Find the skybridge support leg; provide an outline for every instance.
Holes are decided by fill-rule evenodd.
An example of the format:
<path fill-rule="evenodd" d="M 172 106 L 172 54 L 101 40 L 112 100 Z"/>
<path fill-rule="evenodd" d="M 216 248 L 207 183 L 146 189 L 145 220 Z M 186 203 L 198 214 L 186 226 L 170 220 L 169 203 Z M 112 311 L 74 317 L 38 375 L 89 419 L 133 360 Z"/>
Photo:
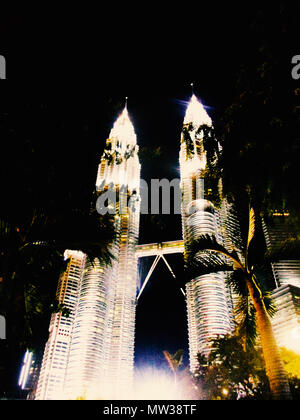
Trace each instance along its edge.
<path fill-rule="evenodd" d="M 137 302 L 142 293 L 153 272 L 157 264 L 161 257 L 161 255 L 156 255 L 156 257 L 149 271 L 147 276 L 146 277 L 141 289 L 138 295 L 137 300 Z"/>
<path fill-rule="evenodd" d="M 162 253 L 161 257 L 164 261 L 166 265 L 174 279 L 176 279 L 176 277 L 173 271 L 168 262 Z M 185 297 L 185 293 L 183 289 L 181 287 L 180 289 L 181 291 L 184 297 Z"/>

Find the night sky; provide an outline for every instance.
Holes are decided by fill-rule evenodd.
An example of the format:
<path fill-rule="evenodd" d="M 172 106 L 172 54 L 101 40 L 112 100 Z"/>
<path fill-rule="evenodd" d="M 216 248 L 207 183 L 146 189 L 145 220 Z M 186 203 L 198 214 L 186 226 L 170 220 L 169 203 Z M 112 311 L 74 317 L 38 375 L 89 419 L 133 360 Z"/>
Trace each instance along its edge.
<path fill-rule="evenodd" d="M 111 127 L 124 104 L 124 97 L 128 96 L 128 110 L 136 130 L 138 143 L 146 152 L 142 163 L 142 179 L 179 177 L 179 161 L 180 133 L 186 106 L 191 94 L 190 82 L 194 82 L 194 92 L 202 101 L 213 119 L 217 119 L 232 97 L 240 64 L 247 60 L 248 54 L 256 46 L 250 25 L 257 13 L 254 7 L 239 1 L 239 6 L 211 2 L 210 6 L 198 2 L 198 7 L 181 3 L 166 11 L 144 3 L 128 17 L 121 12 L 116 19 L 115 10 L 91 12 L 76 19 L 71 12 L 65 17 L 57 14 L 53 19 L 44 12 L 33 23 L 18 13 L 7 18 L 0 29 L 0 51 L 7 59 L 7 82 L 0 84 L 0 110 L 9 113 L 14 129 L 24 127 L 37 144 L 41 159 L 35 169 L 37 177 L 43 182 L 43 171 L 47 171 L 52 164 L 58 169 L 57 188 L 63 195 L 70 188 L 80 193 L 94 187 L 98 163 Z M 164 364 L 162 350 L 173 352 L 180 348 L 185 349 L 185 363 L 187 363 L 187 336 L 185 303 L 182 294 L 161 260 L 138 303 L 136 331 L 136 361 L 138 366 L 143 363 Z M 181 216 L 161 217 L 154 226 L 149 217 L 141 216 L 140 243 L 181 239 Z M 23 149 L 26 138 L 16 135 L 10 144 L 2 145 L 6 151 L 5 159 L 9 162 L 26 158 Z M 18 173 L 9 173 L 1 181 L 3 190 L 15 189 L 18 181 Z M 175 272 L 181 262 L 181 255 L 167 257 Z M 147 158 L 147 150 L 156 150 L 159 146 L 161 151 L 156 162 Z M 146 275 L 152 259 L 148 259 L 139 267 L 142 278 Z"/>

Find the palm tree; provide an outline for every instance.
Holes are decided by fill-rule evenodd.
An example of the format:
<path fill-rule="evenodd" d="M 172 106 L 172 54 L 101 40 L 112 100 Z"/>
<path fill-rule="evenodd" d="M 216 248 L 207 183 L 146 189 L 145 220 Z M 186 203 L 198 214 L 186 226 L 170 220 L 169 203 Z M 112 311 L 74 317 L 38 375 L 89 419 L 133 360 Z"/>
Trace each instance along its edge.
<path fill-rule="evenodd" d="M 256 222 L 254 209 L 250 207 L 247 234 L 243 242 L 239 233 L 231 231 L 233 246 L 232 250 L 226 249 L 223 245 L 219 244 L 214 236 L 203 235 L 186 247 L 186 272 L 189 273 L 189 279 L 206 273 L 231 270 L 232 274 L 229 278 L 230 285 L 240 297 L 239 312 L 244 314 L 243 317 L 244 326 L 248 327 L 252 325 L 253 318 L 255 317 L 266 368 L 266 372 L 269 382 L 273 399 L 291 399 L 290 391 L 286 373 L 283 365 L 273 331 L 268 310 L 272 313 L 272 307 L 269 303 L 269 296 L 264 292 L 262 283 L 258 279 L 257 274 L 260 267 L 261 261 L 254 261 L 251 252 L 251 248 L 254 244 L 254 238 L 256 230 Z"/>
<path fill-rule="evenodd" d="M 163 351 L 164 356 L 168 363 L 170 368 L 174 375 L 174 381 L 176 385 L 177 383 L 177 374 L 179 369 L 182 364 L 183 360 L 183 355 L 184 351 L 180 349 L 181 350 L 177 350 L 174 355 L 170 354 L 167 350 Z"/>
<path fill-rule="evenodd" d="M 114 257 L 110 251 L 112 243 L 117 236 L 111 216 L 101 216 L 95 211 L 69 210 L 57 215 L 44 214 L 41 210 L 35 210 L 29 222 L 17 224 L 11 221 L 0 220 L 0 312 L 6 319 L 7 340 L 1 344 L 1 359 L 5 368 L 12 369 L 6 375 L 3 387 L 7 381 L 15 381 L 15 367 L 22 353 L 26 348 L 30 348 L 40 345 L 42 326 L 48 323 L 50 313 L 54 311 L 65 311 L 65 307 L 60 307 L 55 300 L 55 293 L 59 274 L 66 269 L 68 261 L 64 261 L 64 253 L 65 249 L 80 250 L 85 253 L 92 263 L 97 258 L 101 264 L 109 265 Z M 43 329 L 47 331 L 47 326 Z"/>

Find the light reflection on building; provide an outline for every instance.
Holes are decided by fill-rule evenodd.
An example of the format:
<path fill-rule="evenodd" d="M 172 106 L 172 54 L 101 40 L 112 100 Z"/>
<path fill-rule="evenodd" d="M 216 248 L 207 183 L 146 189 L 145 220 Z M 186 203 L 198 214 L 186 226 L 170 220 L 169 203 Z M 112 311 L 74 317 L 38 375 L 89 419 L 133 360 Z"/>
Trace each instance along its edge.
<path fill-rule="evenodd" d="M 300 354 L 300 288 L 290 285 L 284 285 L 274 290 L 272 294 L 277 311 L 272 321 L 274 333 L 279 347 L 284 347 L 297 353 Z"/>

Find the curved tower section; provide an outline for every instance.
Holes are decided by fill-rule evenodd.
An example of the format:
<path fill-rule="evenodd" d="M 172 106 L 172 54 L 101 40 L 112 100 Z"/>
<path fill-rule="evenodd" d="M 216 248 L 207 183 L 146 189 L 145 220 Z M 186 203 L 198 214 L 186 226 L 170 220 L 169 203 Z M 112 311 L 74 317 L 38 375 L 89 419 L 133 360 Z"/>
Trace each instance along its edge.
<path fill-rule="evenodd" d="M 203 125 L 211 126 L 212 122 L 203 106 L 193 94 L 187 109 L 183 127 L 180 152 L 180 164 L 182 199 L 182 221 L 183 235 L 185 246 L 192 241 L 204 234 L 214 235 L 218 241 L 222 243 L 220 212 L 211 202 L 207 200 L 208 196 L 205 186 L 205 172 L 207 159 L 203 144 L 203 138 L 198 133 L 199 127 Z M 186 286 L 186 295 L 188 322 L 190 365 L 191 371 L 195 371 L 197 364 L 197 354 L 201 353 L 205 355 L 209 353 L 210 340 L 215 337 L 229 333 L 231 329 L 231 312 L 228 297 L 228 292 L 225 281 L 225 273 L 221 272 L 200 276 L 190 280 Z"/>

